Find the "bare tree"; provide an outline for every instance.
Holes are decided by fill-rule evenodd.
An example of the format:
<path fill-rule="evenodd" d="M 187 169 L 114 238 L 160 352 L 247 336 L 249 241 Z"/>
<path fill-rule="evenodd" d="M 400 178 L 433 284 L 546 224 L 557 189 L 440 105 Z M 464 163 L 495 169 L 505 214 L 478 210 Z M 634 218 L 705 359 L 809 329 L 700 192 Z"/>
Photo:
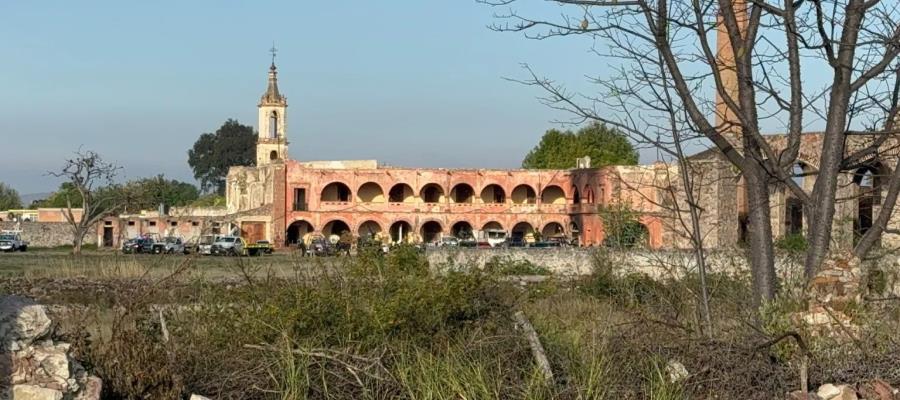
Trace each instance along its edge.
<path fill-rule="evenodd" d="M 84 237 L 101 219 L 118 211 L 125 202 L 116 189 L 110 185 L 121 167 L 105 162 L 100 155 L 92 151 L 84 151 L 80 150 L 75 153 L 75 157 L 67 160 L 63 168 L 57 172 L 49 172 L 53 176 L 62 178 L 71 183 L 78 197 L 74 199 L 70 198 L 70 194 L 66 194 L 66 207 L 64 215 L 68 223 L 72 226 L 73 240 L 73 254 L 77 255 L 81 254 Z M 73 201 L 80 200 L 81 204 L 81 214 L 76 213 L 77 207 L 73 207 Z"/>
<path fill-rule="evenodd" d="M 596 54 L 607 59 L 614 76 L 594 79 L 602 90 L 596 95 L 568 92 L 564 87 L 533 73 L 528 83 L 542 87 L 548 94 L 543 100 L 552 106 L 573 112 L 576 118 L 601 121 L 647 141 L 682 153 L 675 145 L 711 145 L 743 177 L 747 205 L 749 253 L 754 292 L 759 302 L 774 298 L 777 288 L 770 207 L 771 185 L 782 186 L 802 202 L 808 216 L 808 252 L 804 267 L 809 280 L 815 275 L 828 254 L 831 243 L 839 176 L 879 157 L 893 157 L 889 164 L 896 164 L 896 135 L 898 55 L 900 51 L 900 29 L 897 3 L 878 0 L 773 0 L 546 0 L 561 16 L 553 18 L 534 18 L 521 14 L 511 6 L 525 0 L 480 0 L 505 9 L 496 15 L 495 30 L 522 32 L 529 38 L 540 39 L 586 36 L 594 40 Z M 900 168 L 895 168 L 881 179 L 887 188 L 879 215 L 851 253 L 862 260 L 883 235 L 900 190 Z M 792 169 L 800 154 L 804 128 L 813 123 L 824 124 L 821 140 L 811 143 L 820 160 L 813 189 L 804 189 L 792 180 Z M 762 133 L 763 127 L 784 131 L 784 144 L 776 148 Z M 707 96 L 703 88 L 712 86 L 714 96 Z M 718 34 L 718 43 L 712 43 L 713 34 Z"/>

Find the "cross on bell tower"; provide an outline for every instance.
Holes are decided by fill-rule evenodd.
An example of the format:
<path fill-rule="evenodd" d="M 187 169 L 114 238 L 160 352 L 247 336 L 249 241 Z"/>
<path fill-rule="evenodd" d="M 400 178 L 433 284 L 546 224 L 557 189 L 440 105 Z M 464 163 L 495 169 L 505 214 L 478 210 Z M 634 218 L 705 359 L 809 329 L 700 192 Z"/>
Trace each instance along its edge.
<path fill-rule="evenodd" d="M 272 61 L 269 69 L 267 90 L 261 97 L 258 107 L 258 119 L 257 162 L 258 166 L 284 161 L 287 157 L 287 143 L 286 135 L 287 129 L 286 112 L 287 104 L 286 97 L 279 92 L 277 81 L 277 69 L 275 62 L 277 50 L 274 44 L 269 51 L 272 55 Z"/>

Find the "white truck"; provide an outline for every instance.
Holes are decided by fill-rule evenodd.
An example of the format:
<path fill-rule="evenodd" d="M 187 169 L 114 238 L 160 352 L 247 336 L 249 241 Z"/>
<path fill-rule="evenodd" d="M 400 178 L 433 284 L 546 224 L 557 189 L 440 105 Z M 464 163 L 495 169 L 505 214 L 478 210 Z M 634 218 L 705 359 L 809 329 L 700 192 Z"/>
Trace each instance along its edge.
<path fill-rule="evenodd" d="M 5 230 L 0 233 L 0 251 L 8 252 L 19 251 L 23 252 L 27 250 L 28 242 L 21 239 L 21 231 Z"/>

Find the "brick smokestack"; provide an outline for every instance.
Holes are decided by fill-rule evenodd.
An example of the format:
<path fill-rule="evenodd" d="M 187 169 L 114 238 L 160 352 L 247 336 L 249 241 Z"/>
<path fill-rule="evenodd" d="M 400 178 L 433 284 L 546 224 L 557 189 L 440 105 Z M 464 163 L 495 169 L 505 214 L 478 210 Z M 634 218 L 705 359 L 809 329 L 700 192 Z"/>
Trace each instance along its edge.
<path fill-rule="evenodd" d="M 717 58 L 718 68 L 725 93 L 736 103 L 738 102 L 738 85 L 734 54 L 734 49 L 720 10 L 717 22 Z M 716 125 L 719 131 L 724 133 L 726 137 L 730 138 L 731 143 L 738 149 L 742 148 L 741 137 L 741 130 L 738 117 L 727 106 L 721 95 L 717 90 L 716 95 Z M 743 37 L 745 33 L 748 19 L 746 0 L 732 0 L 732 5 L 735 11 L 736 18 Z"/>

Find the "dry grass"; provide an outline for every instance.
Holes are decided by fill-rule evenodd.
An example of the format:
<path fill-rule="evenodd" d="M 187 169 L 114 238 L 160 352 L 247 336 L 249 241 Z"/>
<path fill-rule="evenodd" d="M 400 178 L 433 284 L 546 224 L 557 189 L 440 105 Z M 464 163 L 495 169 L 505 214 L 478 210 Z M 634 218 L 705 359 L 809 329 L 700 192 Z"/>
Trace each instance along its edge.
<path fill-rule="evenodd" d="M 658 282 L 642 276 L 600 274 L 573 282 L 549 281 L 525 288 L 505 282 L 502 276 L 478 273 L 434 276 L 415 252 L 400 252 L 386 259 L 369 255 L 320 263 L 302 263 L 289 256 L 253 259 L 95 256 L 61 262 L 44 271 L 29 271 L 30 277 L 67 276 L 78 282 L 111 282 L 104 290 L 120 288 L 123 294 L 101 304 L 120 307 L 96 310 L 98 316 L 75 315 L 63 324 L 92 370 L 107 379 L 107 398 L 167 398 L 194 391 L 221 399 L 596 399 L 778 398 L 799 385 L 796 351 L 791 345 L 762 348 L 756 346 L 792 327 L 789 316 L 799 303 L 787 298 L 770 307 L 759 322 L 747 305 L 748 287 L 742 277 L 710 276 L 715 332 L 711 336 L 699 330 L 695 277 Z M 878 376 L 896 384 L 900 379 L 895 370 L 900 347 L 891 333 L 900 328 L 900 307 L 892 301 L 861 305 L 856 317 L 864 324 L 859 337 L 849 342 L 807 336 L 815 355 L 810 370 L 810 383 L 854 382 Z M 509 317 L 516 310 L 524 311 L 541 337 L 557 379 L 549 386 L 540 382 L 528 347 Z M 146 312 L 149 302 L 190 303 L 190 307 L 165 312 L 171 341 L 163 341 L 158 314 Z M 679 383 L 670 382 L 665 364 L 674 359 L 685 365 L 691 376 Z M 201 268 L 220 269 L 218 281 L 198 272 Z M 137 288 L 124 284 L 153 271 Z M 107 324 L 109 329 L 87 329 L 84 324 Z M 96 298 L 87 292 L 80 301 Z"/>

